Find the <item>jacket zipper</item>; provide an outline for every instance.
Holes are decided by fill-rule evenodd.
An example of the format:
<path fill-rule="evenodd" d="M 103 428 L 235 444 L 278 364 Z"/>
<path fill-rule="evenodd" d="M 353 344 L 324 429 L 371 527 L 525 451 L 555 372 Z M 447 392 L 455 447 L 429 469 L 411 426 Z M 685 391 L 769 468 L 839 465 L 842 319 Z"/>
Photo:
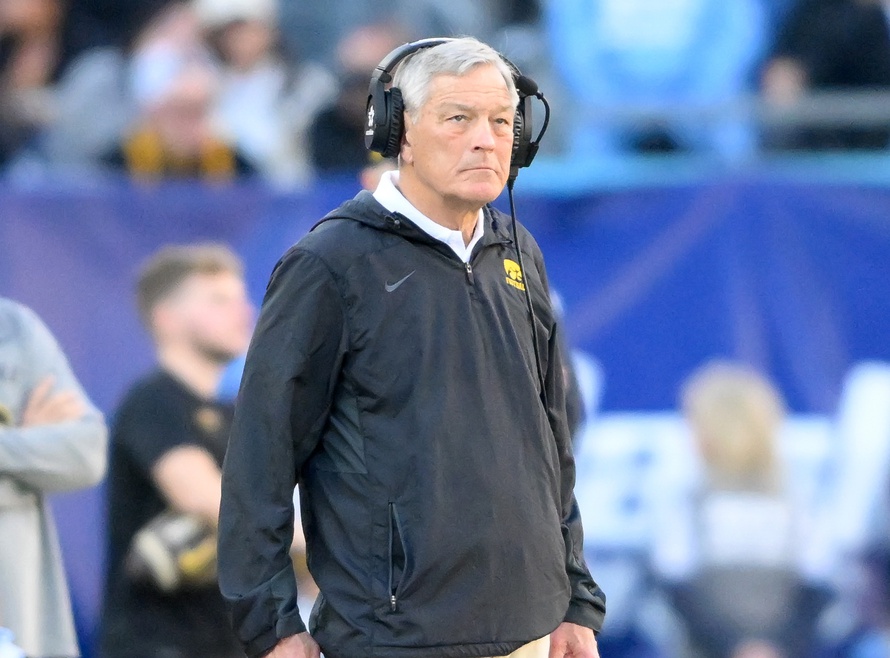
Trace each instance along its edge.
<path fill-rule="evenodd" d="M 399 534 L 397 539 L 402 542 L 401 530 L 399 526 L 398 514 L 394 503 L 390 501 L 389 506 L 390 519 L 389 526 L 389 575 L 388 580 L 390 599 L 390 608 L 392 612 L 396 612 L 398 603 L 397 594 L 397 585 L 394 581 L 394 553 L 396 537 L 396 530 Z"/>
<path fill-rule="evenodd" d="M 499 245 L 512 244 L 511 242 L 506 242 L 502 241 L 500 242 L 482 246 L 482 248 L 478 244 L 471 255 L 471 260 L 463 263 L 468 283 L 473 287 L 475 284 L 474 270 L 472 265 L 472 261 L 481 256 L 481 255 L 485 250 Z M 456 254 L 454 257 L 457 258 Z"/>

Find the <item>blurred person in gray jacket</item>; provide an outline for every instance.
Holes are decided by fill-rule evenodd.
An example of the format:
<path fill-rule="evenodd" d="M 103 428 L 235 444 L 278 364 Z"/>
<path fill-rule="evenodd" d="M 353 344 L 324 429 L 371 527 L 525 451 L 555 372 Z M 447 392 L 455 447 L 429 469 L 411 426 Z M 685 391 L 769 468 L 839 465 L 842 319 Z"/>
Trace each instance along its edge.
<path fill-rule="evenodd" d="M 105 471 L 107 430 L 101 413 L 89 402 L 52 334 L 31 310 L 0 296 L 0 538 L 0 625 L 13 631 L 19 644 L 30 658 L 79 656 L 79 652 L 58 538 L 46 496 L 51 493 L 86 488 L 98 483 Z"/>

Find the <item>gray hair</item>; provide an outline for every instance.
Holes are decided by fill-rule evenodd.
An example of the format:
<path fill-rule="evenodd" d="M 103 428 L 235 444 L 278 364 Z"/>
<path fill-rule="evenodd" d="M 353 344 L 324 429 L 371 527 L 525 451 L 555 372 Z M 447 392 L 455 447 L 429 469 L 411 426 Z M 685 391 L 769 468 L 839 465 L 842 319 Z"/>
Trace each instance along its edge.
<path fill-rule="evenodd" d="M 472 37 L 461 37 L 433 47 L 425 48 L 411 55 L 399 64 L 394 74 L 393 85 L 401 90 L 406 112 L 416 119 L 418 111 L 427 102 L 431 83 L 436 76 L 443 75 L 463 76 L 480 65 L 493 65 L 503 77 L 514 107 L 518 105 L 519 99 L 514 80 L 514 73 L 510 66 L 500 54 L 490 46 Z"/>

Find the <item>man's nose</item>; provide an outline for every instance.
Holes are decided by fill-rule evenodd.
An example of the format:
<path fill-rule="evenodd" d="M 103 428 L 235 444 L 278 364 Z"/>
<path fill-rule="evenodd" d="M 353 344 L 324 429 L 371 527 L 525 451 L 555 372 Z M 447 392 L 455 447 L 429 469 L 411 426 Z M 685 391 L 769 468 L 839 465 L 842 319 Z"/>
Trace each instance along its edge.
<path fill-rule="evenodd" d="M 493 150 L 496 143 L 493 124 L 487 120 L 479 120 L 473 132 L 473 145 L 474 149 L 485 150 Z"/>

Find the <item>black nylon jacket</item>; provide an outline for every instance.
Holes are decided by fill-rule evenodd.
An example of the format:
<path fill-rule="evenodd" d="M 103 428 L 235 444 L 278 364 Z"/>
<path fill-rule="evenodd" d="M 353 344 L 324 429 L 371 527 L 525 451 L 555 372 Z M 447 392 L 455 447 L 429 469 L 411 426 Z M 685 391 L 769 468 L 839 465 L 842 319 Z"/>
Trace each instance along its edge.
<path fill-rule="evenodd" d="M 565 389 L 559 344 L 540 250 L 527 230 L 518 227 L 527 272 L 518 274 L 509 217 L 487 207 L 485 232 L 467 266 L 447 247 L 398 214 L 390 214 L 365 191 L 336 210 L 285 254 L 272 274 L 248 355 L 224 469 L 219 532 L 219 582 L 248 655 L 259 656 L 282 638 L 304 630 L 296 604 L 296 589 L 288 550 L 292 537 L 291 491 L 299 480 L 309 567 L 322 592 L 310 618 L 310 631 L 328 658 L 442 658 L 504 655 L 570 621 L 599 631 L 605 611 L 605 600 L 583 561 L 581 520 L 573 493 L 574 465 L 565 413 Z M 541 401 L 523 285 L 531 286 L 548 406 Z"/>

